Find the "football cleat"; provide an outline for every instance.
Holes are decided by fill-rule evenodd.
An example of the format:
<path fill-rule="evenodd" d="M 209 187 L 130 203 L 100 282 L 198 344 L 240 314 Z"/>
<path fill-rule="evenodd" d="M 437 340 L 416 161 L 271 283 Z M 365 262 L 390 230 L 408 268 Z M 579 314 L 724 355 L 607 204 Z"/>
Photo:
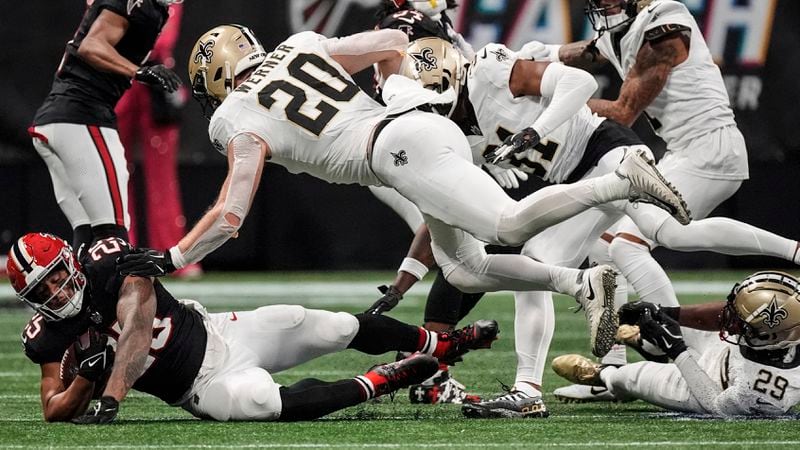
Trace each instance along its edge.
<path fill-rule="evenodd" d="M 560 376 L 574 383 L 584 385 L 606 387 L 600 377 L 600 372 L 605 366 L 599 363 L 594 362 L 584 356 L 576 354 L 557 356 L 552 362 L 552 369 Z"/>
<path fill-rule="evenodd" d="M 615 342 L 615 338 L 619 324 L 619 320 L 614 303 L 617 273 L 608 265 L 599 265 L 581 272 L 582 280 L 582 285 L 575 298 L 584 310 L 589 330 L 592 353 L 599 357 L 606 355 L 611 349 Z"/>
<path fill-rule="evenodd" d="M 464 385 L 455 380 L 450 374 L 448 369 L 440 370 L 434 376 L 420 384 L 412 385 L 409 389 L 409 398 L 411 403 L 433 404 L 442 403 L 464 404 L 465 403 L 475 403 L 481 400 L 479 396 L 467 393 Z"/>
<path fill-rule="evenodd" d="M 365 376 L 371 380 L 375 388 L 374 397 L 377 397 L 395 392 L 399 389 L 405 388 L 413 384 L 418 384 L 431 377 L 438 370 L 439 366 L 437 359 L 427 355 L 417 353 L 408 358 L 391 363 L 376 366 L 369 370 Z"/>
<path fill-rule="evenodd" d="M 510 391 L 496 398 L 472 404 L 464 404 L 462 407 L 462 414 L 468 418 L 545 418 L 549 416 L 549 412 L 540 396 L 532 397 L 520 391 L 510 390 Z"/>
<path fill-rule="evenodd" d="M 652 204 L 665 210 L 684 226 L 691 221 L 691 214 L 687 205 L 675 187 L 665 179 L 656 167 L 654 162 L 645 155 L 644 151 L 639 150 L 634 152 L 628 152 L 625 156 L 615 172 L 621 178 L 628 179 L 631 185 L 629 196 L 629 201 L 633 203 L 639 202 Z"/>
<path fill-rule="evenodd" d="M 594 386 L 589 386 L 577 384 L 571 385 L 555 389 L 553 393 L 557 399 L 565 403 L 577 403 L 600 402 L 617 402 L 616 398 L 606 387 Z"/>
<path fill-rule="evenodd" d="M 451 365 L 457 361 L 465 354 L 471 350 L 490 348 L 493 342 L 496 340 L 499 333 L 499 327 L 497 322 L 493 320 L 479 320 L 463 328 L 446 333 L 440 333 L 439 338 L 440 342 L 450 341 L 451 344 L 443 355 L 439 359 L 440 361 Z"/>

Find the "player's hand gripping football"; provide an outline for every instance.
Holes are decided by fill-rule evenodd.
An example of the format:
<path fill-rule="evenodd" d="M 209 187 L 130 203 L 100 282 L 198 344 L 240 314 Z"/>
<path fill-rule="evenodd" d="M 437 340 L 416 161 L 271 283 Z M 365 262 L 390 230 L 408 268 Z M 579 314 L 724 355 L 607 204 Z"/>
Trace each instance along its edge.
<path fill-rule="evenodd" d="M 165 275 L 173 272 L 177 269 L 172 262 L 170 253 L 167 251 L 163 252 L 152 249 L 136 249 L 117 259 L 117 268 L 121 275 L 129 275 L 145 277 L 156 277 Z"/>
<path fill-rule="evenodd" d="M 117 416 L 119 409 L 119 402 L 111 396 L 103 396 L 97 401 L 93 407 L 88 410 L 85 414 L 76 418 L 72 419 L 72 423 L 81 425 L 98 424 L 107 424 L 113 421 Z"/>
<path fill-rule="evenodd" d="M 158 65 L 144 66 L 140 67 L 134 75 L 134 79 L 143 83 L 159 86 L 166 91 L 171 93 L 177 90 L 181 84 L 181 80 L 176 73 L 162 64 L 156 64 Z"/>
<path fill-rule="evenodd" d="M 78 367 L 77 375 L 95 383 L 101 378 L 107 369 L 113 365 L 114 357 L 114 350 L 108 343 L 108 336 L 97 331 L 93 328 L 89 328 L 86 334 L 80 338 L 76 346 L 75 356 Z"/>
<path fill-rule="evenodd" d="M 379 315 L 392 309 L 396 306 L 403 297 L 401 293 L 392 285 L 387 286 L 383 285 L 378 287 L 378 290 L 384 295 L 376 301 L 370 308 L 365 311 L 366 314 L 372 314 Z"/>
<path fill-rule="evenodd" d="M 682 353 L 688 349 L 682 335 L 679 323 L 661 311 L 656 311 L 654 315 L 650 310 L 645 310 L 641 316 L 639 322 L 640 334 L 643 339 L 657 346 L 668 356 L 674 360 Z"/>
<path fill-rule="evenodd" d="M 520 162 L 525 160 L 524 153 L 534 148 L 542 139 L 539 135 L 532 127 L 528 127 L 510 136 L 505 139 L 503 145 L 484 155 L 487 163 L 498 165 L 502 167 L 511 166 L 520 167 Z"/>

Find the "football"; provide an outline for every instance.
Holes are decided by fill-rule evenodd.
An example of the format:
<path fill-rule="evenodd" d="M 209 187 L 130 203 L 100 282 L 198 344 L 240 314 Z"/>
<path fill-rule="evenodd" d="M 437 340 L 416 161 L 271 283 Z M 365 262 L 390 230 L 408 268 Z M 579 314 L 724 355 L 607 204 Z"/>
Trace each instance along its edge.
<path fill-rule="evenodd" d="M 60 369 L 60 377 L 65 390 L 69 388 L 69 387 L 77 376 L 79 367 L 77 359 L 75 355 L 77 350 L 78 340 L 67 348 L 62 357 Z M 111 372 L 111 367 L 109 367 L 98 382 L 95 383 L 95 388 L 92 397 L 94 399 L 99 399 L 106 385 Z"/>

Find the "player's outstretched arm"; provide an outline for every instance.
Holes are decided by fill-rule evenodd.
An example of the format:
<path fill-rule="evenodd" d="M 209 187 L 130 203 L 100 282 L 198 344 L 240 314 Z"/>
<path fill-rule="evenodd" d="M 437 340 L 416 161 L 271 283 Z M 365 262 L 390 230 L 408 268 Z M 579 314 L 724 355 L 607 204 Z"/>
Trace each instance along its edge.
<path fill-rule="evenodd" d="M 225 243 L 230 237 L 235 237 L 248 212 L 255 194 L 259 186 L 265 160 L 270 156 L 269 148 L 264 140 L 251 133 L 240 133 L 232 138 L 227 146 L 228 166 L 228 173 L 216 202 L 177 245 L 166 251 L 150 250 L 130 253 L 119 259 L 117 267 L 122 275 L 153 276 L 161 276 L 203 259 L 207 255 Z"/>
<path fill-rule="evenodd" d="M 409 289 L 426 275 L 430 268 L 436 265 L 431 247 L 431 237 L 427 225 L 423 223 L 416 232 L 407 254 L 398 270 L 396 278 L 390 286 L 385 286 L 386 290 L 381 289 L 383 296 L 376 301 L 370 308 L 364 311 L 368 314 L 381 314 L 394 308 Z"/>
<path fill-rule="evenodd" d="M 350 74 L 357 73 L 377 63 L 379 72 L 386 78 L 391 74 L 398 74 L 408 43 L 408 36 L 402 31 L 391 29 L 384 29 L 359 33 L 341 38 L 335 38 L 324 41 L 326 49 L 331 57 L 335 60 Z"/>
<path fill-rule="evenodd" d="M 630 127 L 649 104 L 660 94 L 673 68 L 688 58 L 688 48 L 681 35 L 675 34 L 659 40 L 647 41 L 641 47 L 637 55 L 635 64 L 631 69 L 622 84 L 618 98 L 614 101 L 598 99 L 589 100 L 589 105 L 593 112 L 601 116 L 609 118 Z"/>
<path fill-rule="evenodd" d="M 562 62 L 567 65 L 586 70 L 591 70 L 606 63 L 607 59 L 602 56 L 597 48 L 593 40 L 584 40 L 558 46 L 552 45 L 550 51 L 555 53 L 550 56 L 551 61 L 558 62 Z"/>
<path fill-rule="evenodd" d="M 77 51 L 79 57 L 92 66 L 100 70 L 119 74 L 133 78 L 139 67 L 121 55 L 116 51 L 115 46 L 122 38 L 130 25 L 126 18 L 105 8 L 99 15 L 82 41 Z"/>

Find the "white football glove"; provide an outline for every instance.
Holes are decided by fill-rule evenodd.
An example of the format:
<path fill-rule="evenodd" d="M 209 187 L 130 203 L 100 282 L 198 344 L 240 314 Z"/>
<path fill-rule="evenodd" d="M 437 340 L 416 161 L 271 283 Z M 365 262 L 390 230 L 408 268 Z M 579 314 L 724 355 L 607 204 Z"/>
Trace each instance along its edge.
<path fill-rule="evenodd" d="M 484 164 L 487 170 L 495 179 L 500 186 L 506 189 L 516 189 L 520 187 L 519 180 L 526 181 L 528 178 L 528 174 L 515 167 L 507 168 L 500 167 L 492 164 Z"/>
<path fill-rule="evenodd" d="M 540 61 L 550 61 L 550 49 L 544 43 L 537 41 L 532 41 L 525 44 L 517 53 L 520 59 L 530 59 Z"/>
<path fill-rule="evenodd" d="M 446 30 L 448 35 L 452 40 L 455 46 L 467 60 L 472 60 L 475 55 L 475 52 L 471 44 L 465 40 L 461 34 L 457 32 L 449 25 Z"/>

